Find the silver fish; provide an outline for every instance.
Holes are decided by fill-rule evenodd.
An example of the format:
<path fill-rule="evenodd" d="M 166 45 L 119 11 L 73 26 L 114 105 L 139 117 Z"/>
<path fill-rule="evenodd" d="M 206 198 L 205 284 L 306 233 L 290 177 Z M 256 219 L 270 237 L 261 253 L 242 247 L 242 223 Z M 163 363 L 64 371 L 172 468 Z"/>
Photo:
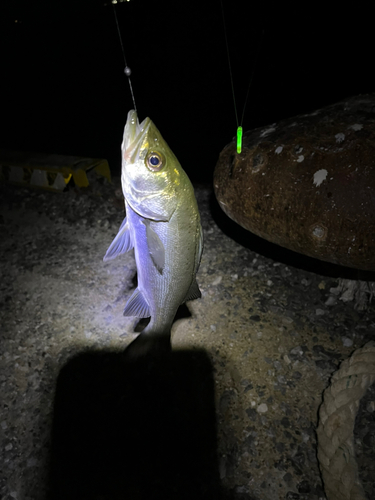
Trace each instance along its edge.
<path fill-rule="evenodd" d="M 174 155 L 151 120 L 147 118 L 139 124 L 136 111 L 132 110 L 128 114 L 122 145 L 122 187 L 125 200 L 126 216 L 117 235 L 108 249 L 103 260 L 107 261 L 134 248 L 138 277 L 138 286 L 126 304 L 123 316 L 135 316 L 141 318 L 151 317 L 150 322 L 142 333 L 157 334 L 169 333 L 178 307 L 183 303 L 201 297 L 196 278 L 203 247 L 203 236 L 198 208 L 193 189 L 189 179 Z"/>

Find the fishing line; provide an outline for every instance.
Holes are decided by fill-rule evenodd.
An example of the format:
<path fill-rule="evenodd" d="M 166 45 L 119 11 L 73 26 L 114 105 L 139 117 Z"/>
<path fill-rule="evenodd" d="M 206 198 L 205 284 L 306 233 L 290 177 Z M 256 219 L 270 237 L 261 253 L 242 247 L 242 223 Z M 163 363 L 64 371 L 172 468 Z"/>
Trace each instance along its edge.
<path fill-rule="evenodd" d="M 258 45 L 258 50 L 254 61 L 253 70 L 250 80 L 249 85 L 247 91 L 245 102 L 241 119 L 241 125 L 242 125 L 246 106 L 252 81 L 254 76 L 257 63 L 261 48 L 264 36 L 264 30 L 263 28 L 261 39 Z"/>
<path fill-rule="evenodd" d="M 136 107 L 134 95 L 131 83 L 130 74 L 131 76 L 131 70 L 127 63 L 124 48 L 120 30 L 116 11 L 114 4 L 115 3 L 112 3 L 115 19 L 121 47 L 125 64 L 124 74 L 128 77 L 128 79 L 131 93 L 135 112 L 137 113 L 137 109 Z"/>
<path fill-rule="evenodd" d="M 231 66 L 229 50 L 227 35 L 225 19 L 223 3 L 223 1 L 221 0 L 221 7 L 222 15 L 224 30 L 225 38 L 227 53 L 229 69 L 231 83 L 232 93 L 234 104 L 236 120 L 237 125 L 238 127 L 238 122 L 237 109 L 236 105 L 234 88 L 232 71 Z"/>
<path fill-rule="evenodd" d="M 221 7 L 225 38 L 229 69 L 232 91 L 236 119 L 237 127 L 237 153 L 240 154 L 242 149 L 242 135 L 243 131 L 242 127 L 245 110 L 248 99 L 250 89 L 251 85 L 255 72 L 256 66 L 260 52 L 264 36 L 264 28 L 262 31 L 262 36 L 260 41 L 258 45 L 258 50 L 254 62 L 253 67 L 253 71 L 249 83 L 246 96 L 240 123 L 239 125 L 238 121 L 237 108 L 236 104 L 233 77 L 230 59 L 229 49 L 225 19 L 223 3 L 223 0 L 219 0 L 221 1 Z"/>

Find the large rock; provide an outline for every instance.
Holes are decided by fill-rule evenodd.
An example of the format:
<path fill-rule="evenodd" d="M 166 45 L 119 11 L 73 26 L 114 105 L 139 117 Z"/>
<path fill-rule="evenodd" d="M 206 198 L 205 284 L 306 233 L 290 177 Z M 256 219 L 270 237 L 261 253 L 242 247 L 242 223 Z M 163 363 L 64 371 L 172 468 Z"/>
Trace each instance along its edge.
<path fill-rule="evenodd" d="M 264 128 L 255 129 L 244 134 L 242 153 L 237 155 L 235 141 L 226 146 L 220 155 L 214 174 L 214 188 L 219 204 L 227 215 L 246 229 L 274 243 L 303 254 L 337 264 L 365 270 L 375 270 L 375 93 L 348 99 L 306 115 L 298 116 Z"/>

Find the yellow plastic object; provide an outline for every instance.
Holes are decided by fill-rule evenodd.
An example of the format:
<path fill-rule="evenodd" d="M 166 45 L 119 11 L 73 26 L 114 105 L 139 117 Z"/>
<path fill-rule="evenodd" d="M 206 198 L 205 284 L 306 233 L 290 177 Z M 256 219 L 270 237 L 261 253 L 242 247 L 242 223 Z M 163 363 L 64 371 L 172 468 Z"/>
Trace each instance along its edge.
<path fill-rule="evenodd" d="M 111 181 L 110 169 L 107 160 L 77 157 L 73 156 L 52 155 L 5 150 L 0 150 L 0 181 L 29 187 L 35 187 L 53 191 L 62 191 L 73 177 L 74 183 L 79 187 L 87 187 L 93 172 L 95 176 L 104 177 Z"/>

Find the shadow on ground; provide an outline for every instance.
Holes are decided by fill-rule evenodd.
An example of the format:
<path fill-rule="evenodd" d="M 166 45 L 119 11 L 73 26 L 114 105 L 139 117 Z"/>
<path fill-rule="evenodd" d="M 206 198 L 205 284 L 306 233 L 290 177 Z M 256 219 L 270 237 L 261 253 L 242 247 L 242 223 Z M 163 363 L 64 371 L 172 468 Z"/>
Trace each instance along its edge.
<path fill-rule="evenodd" d="M 170 351 L 167 347 L 154 353 L 152 349 L 137 357 L 130 355 L 127 349 L 123 353 L 103 352 L 86 352 L 76 355 L 62 369 L 57 380 L 52 435 L 52 451 L 50 472 L 49 499 L 91 500 L 142 499 L 208 499 L 229 498 L 220 489 L 218 467 L 214 396 L 214 384 L 212 366 L 205 351 Z"/>

